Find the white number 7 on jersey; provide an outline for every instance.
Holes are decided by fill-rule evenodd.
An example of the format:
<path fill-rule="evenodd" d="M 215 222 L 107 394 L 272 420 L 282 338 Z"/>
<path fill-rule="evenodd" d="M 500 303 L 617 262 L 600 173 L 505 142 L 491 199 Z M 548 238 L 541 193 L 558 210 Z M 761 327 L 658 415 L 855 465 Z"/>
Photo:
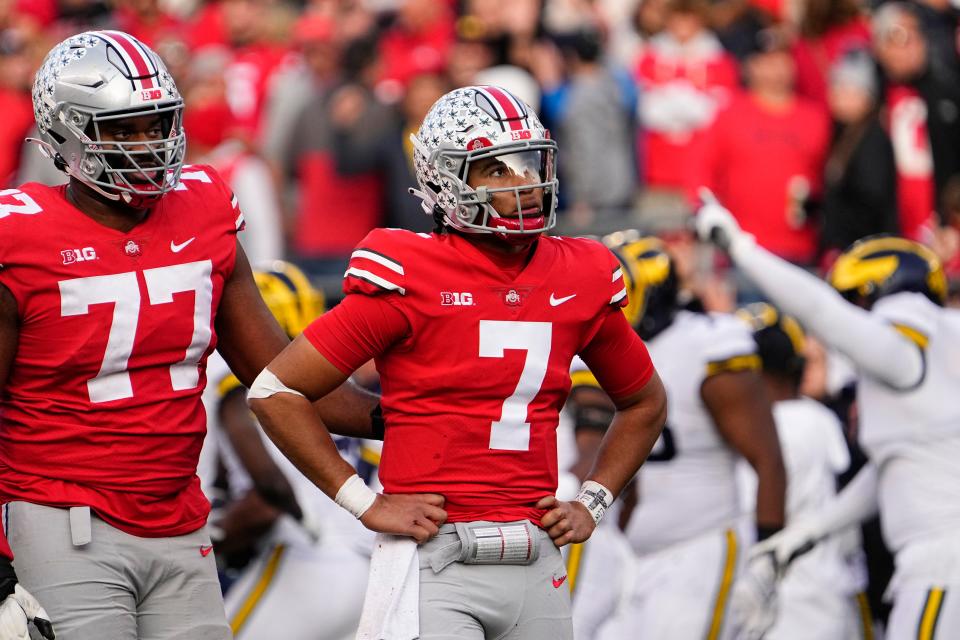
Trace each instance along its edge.
<path fill-rule="evenodd" d="M 526 421 L 529 404 L 540 390 L 547 368 L 552 342 L 552 324 L 547 322 L 501 321 L 481 320 L 479 328 L 479 356 L 503 358 L 506 349 L 526 350 L 524 365 L 515 392 L 504 401 L 500 419 L 492 422 L 489 445 L 490 449 L 524 451 L 529 450 L 530 423 Z"/>

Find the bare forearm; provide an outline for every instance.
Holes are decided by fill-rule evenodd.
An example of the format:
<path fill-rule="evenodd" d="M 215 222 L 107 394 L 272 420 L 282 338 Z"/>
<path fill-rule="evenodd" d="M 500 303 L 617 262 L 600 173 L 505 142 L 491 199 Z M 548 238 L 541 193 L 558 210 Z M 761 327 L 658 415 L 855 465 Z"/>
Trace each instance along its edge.
<path fill-rule="evenodd" d="M 375 433 L 372 422 L 371 415 L 379 400 L 379 396 L 348 380 L 329 394 L 314 403 L 317 412 L 329 432 L 345 436 L 369 439 L 383 439 L 380 435 Z"/>
<path fill-rule="evenodd" d="M 325 426 L 305 398 L 287 393 L 279 393 L 266 398 L 250 400 L 250 405 L 268 436 L 305 476 L 333 500 L 345 480 L 357 472 L 340 455 Z"/>
<path fill-rule="evenodd" d="M 611 491 L 618 496 L 627 484 L 634 476 L 650 452 L 662 430 L 666 419 L 666 399 L 658 378 L 654 382 L 661 388 L 639 404 L 617 411 L 603 440 L 593 468 L 586 479 L 597 481 Z"/>
<path fill-rule="evenodd" d="M 777 455 L 771 455 L 755 466 L 758 480 L 756 507 L 756 523 L 758 527 L 776 529 L 781 528 L 785 523 L 784 499 L 786 487 L 786 477 L 781 457 Z"/>

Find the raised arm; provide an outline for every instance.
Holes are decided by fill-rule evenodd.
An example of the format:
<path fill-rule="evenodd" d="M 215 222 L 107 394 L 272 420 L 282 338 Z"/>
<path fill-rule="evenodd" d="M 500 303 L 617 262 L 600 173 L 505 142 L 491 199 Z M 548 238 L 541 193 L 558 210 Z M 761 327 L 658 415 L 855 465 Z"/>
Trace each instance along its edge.
<path fill-rule="evenodd" d="M 757 244 L 753 236 L 742 231 L 733 216 L 708 193 L 703 194 L 705 203 L 698 213 L 696 220 L 698 234 L 702 240 L 713 242 L 729 253 L 736 266 L 751 279 L 778 308 L 799 320 L 806 330 L 850 358 L 862 372 L 896 388 L 909 388 L 922 379 L 924 366 L 923 355 L 916 343 L 904 335 L 888 322 L 846 301 L 828 284 L 802 269 L 770 253 Z"/>

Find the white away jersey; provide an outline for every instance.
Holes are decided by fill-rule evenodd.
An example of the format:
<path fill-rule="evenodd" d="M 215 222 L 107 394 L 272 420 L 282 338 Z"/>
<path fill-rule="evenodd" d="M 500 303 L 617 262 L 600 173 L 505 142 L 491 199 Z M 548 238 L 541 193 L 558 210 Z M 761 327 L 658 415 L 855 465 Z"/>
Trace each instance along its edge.
<path fill-rule="evenodd" d="M 924 348 L 925 372 L 921 381 L 913 389 L 897 390 L 869 376 L 862 376 L 858 389 L 860 413 L 860 438 L 863 446 L 880 471 L 880 507 L 885 539 L 894 551 L 914 540 L 942 534 L 960 529 L 960 405 L 956 398 L 960 387 L 960 312 L 939 307 L 919 293 L 901 293 L 881 299 L 874 307 L 873 313 L 891 322 Z"/>
<path fill-rule="evenodd" d="M 642 555 L 712 530 L 733 526 L 739 509 L 735 472 L 736 455 L 717 431 L 701 397 L 700 389 L 704 380 L 715 373 L 757 367 L 756 346 L 747 326 L 732 316 L 681 311 L 670 326 L 647 343 L 652 359 L 666 389 L 668 400 L 668 417 L 664 431 L 638 475 L 638 504 L 629 521 L 626 534 L 636 552 Z"/>

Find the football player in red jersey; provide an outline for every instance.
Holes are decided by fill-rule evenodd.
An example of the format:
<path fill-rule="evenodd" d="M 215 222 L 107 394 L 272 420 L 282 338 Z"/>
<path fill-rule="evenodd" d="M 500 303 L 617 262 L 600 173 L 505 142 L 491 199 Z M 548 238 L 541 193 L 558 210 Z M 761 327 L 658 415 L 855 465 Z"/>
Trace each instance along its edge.
<path fill-rule="evenodd" d="M 34 184 L 0 192 L 0 466 L 0 494 L 9 549 L 0 549 L 0 639 L 25 638 L 30 618 L 46 638 L 54 638 L 44 606 L 66 640 L 230 638 L 209 539 L 204 528 L 210 507 L 200 490 L 196 467 L 206 425 L 201 400 L 208 354 L 217 346 L 240 380 L 247 384 L 289 342 L 261 299 L 236 236 L 244 223 L 235 198 L 211 167 L 183 167 L 182 99 L 159 57 L 139 41 L 119 31 L 95 31 L 72 36 L 51 50 L 37 74 L 32 97 L 43 150 L 71 180 L 60 188 Z M 370 435 L 375 399 L 347 386 L 320 408 L 330 428 Z"/>
<path fill-rule="evenodd" d="M 570 601 L 559 546 L 588 539 L 604 513 L 647 456 L 665 421 L 665 392 L 643 344 L 620 312 L 627 295 L 617 259 L 598 241 L 545 236 L 555 222 L 557 183 L 555 172 L 556 145 L 528 106 L 504 89 L 487 86 L 456 89 L 435 102 L 413 141 L 420 198 L 438 226 L 430 235 L 387 229 L 374 229 L 353 252 L 344 281 L 345 300 L 315 322 L 261 373 L 247 397 L 270 437 L 326 493 L 375 531 L 413 537 L 419 544 L 419 570 L 409 572 L 417 584 L 419 621 L 401 613 L 377 619 L 376 611 L 391 609 L 369 592 L 360 634 L 401 631 L 423 638 L 571 638 Z M 321 398 L 372 357 L 381 376 L 386 433 L 380 469 L 383 495 L 368 490 L 337 452 L 307 401 Z M 574 502 L 557 501 L 556 425 L 570 388 L 569 365 L 578 353 L 616 403 L 617 411 L 594 465 Z M 396 504 L 410 494 L 435 495 L 436 507 L 411 522 L 396 512 Z M 410 548 L 385 535 L 377 548 Z"/>

